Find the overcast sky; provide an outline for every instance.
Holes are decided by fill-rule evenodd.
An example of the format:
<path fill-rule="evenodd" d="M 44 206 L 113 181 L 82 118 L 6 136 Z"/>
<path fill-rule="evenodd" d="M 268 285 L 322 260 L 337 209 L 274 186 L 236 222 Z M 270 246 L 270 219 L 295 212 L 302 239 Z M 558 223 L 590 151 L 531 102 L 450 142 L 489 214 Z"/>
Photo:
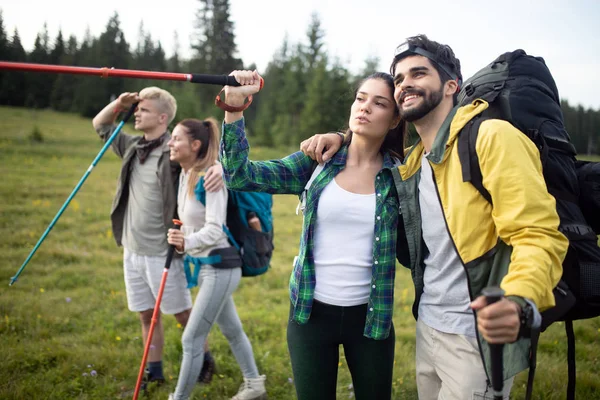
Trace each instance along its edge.
<path fill-rule="evenodd" d="M 433 39 L 451 45 L 462 64 L 463 76 L 467 78 L 503 52 L 521 48 L 531 54 L 543 56 L 556 80 L 561 97 L 573 103 L 600 110 L 600 0 L 512 0 L 494 1 L 478 0 L 296 0 L 229 0 L 239 54 L 245 64 L 256 63 L 261 73 L 287 35 L 291 43 L 304 42 L 313 11 L 319 14 L 325 34 L 326 50 L 330 56 L 336 56 L 353 72 L 360 71 L 367 57 L 380 57 L 380 69 L 387 71 L 395 48 L 408 36 L 424 33 Z M 103 31 L 110 16 L 118 10 L 126 40 L 135 47 L 141 20 L 154 40 L 160 40 L 168 55 L 172 54 L 174 31 L 178 32 L 181 54 L 189 56 L 189 38 L 193 31 L 194 15 L 200 4 L 197 0 L 141 1 L 103 0 L 99 1 L 73 0 L 0 0 L 5 26 L 10 36 L 17 27 L 25 49 L 31 51 L 36 35 L 46 21 L 52 40 L 60 27 L 65 37 L 73 34 L 80 40 L 88 26 L 93 36 L 97 36 Z"/>

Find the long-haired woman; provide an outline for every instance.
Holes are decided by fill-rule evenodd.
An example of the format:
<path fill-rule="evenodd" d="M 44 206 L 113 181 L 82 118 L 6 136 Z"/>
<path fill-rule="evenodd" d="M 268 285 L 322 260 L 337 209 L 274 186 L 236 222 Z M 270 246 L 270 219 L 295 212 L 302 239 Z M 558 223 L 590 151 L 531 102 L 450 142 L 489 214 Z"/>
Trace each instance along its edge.
<path fill-rule="evenodd" d="M 223 229 L 226 219 L 228 197 L 226 188 L 213 192 L 205 192 L 203 186 L 203 173 L 217 161 L 219 145 L 219 129 L 214 119 L 199 120 L 195 119 L 185 119 L 176 126 L 169 142 L 171 160 L 179 163 L 182 168 L 180 176 L 178 194 L 178 216 L 183 223 L 182 230 L 170 229 L 168 235 L 168 243 L 175 246 L 178 252 L 185 253 L 184 262 L 200 269 L 198 282 L 199 290 L 182 338 L 183 358 L 176 391 L 168 398 L 178 400 L 190 398 L 203 363 L 204 344 L 211 327 L 216 322 L 227 339 L 243 374 L 244 382 L 232 400 L 266 400 L 265 375 L 259 375 L 250 342 L 244 331 L 233 301 L 232 295 L 241 280 L 241 262 L 228 263 L 224 262 L 212 264 L 209 256 L 219 252 L 223 254 L 229 250 L 235 252 Z"/>
<path fill-rule="evenodd" d="M 298 400 L 335 400 L 340 345 L 343 345 L 357 400 L 390 399 L 394 356 L 394 330 L 392 320 L 397 229 L 399 214 L 399 205 L 391 170 L 402 156 L 404 130 L 393 95 L 394 89 L 392 77 L 385 73 L 375 73 L 362 81 L 358 87 L 350 111 L 348 137 L 345 144 L 315 177 L 306 194 L 303 229 L 298 256 L 295 260 L 290 281 L 290 309 L 287 337 Z M 241 111 L 226 112 L 221 145 L 221 160 L 227 185 L 234 190 L 259 191 L 286 194 L 302 194 L 315 169 L 315 163 L 300 151 L 282 159 L 256 162 L 248 160 L 249 149 Z M 254 71 L 235 71 L 231 73 L 242 86 L 237 87 L 227 86 L 225 103 L 231 111 L 242 108 L 246 97 L 259 91 L 261 77 Z"/>

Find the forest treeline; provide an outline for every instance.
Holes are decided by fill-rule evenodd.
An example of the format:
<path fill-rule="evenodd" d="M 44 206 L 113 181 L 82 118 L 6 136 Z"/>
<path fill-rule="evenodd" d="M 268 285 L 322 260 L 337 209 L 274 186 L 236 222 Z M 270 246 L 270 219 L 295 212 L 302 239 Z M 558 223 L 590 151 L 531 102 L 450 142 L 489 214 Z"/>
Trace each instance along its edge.
<path fill-rule="evenodd" d="M 346 128 L 349 107 L 353 99 L 353 90 L 359 80 L 376 70 L 380 60 L 374 58 L 364 60 L 364 67 L 355 75 L 338 59 L 329 57 L 324 46 L 325 34 L 317 14 L 313 15 L 307 27 L 305 40 L 301 43 L 292 43 L 285 37 L 263 74 L 266 83 L 264 89 L 255 96 L 254 104 L 245 113 L 246 122 L 254 143 L 267 146 L 293 146 L 315 133 Z M 235 69 L 253 69 L 254 66 L 237 57 L 233 22 L 231 21 L 229 0 L 199 0 L 194 25 L 194 34 L 190 44 L 192 52 L 188 60 L 181 57 L 176 32 L 173 54 L 167 55 L 160 42 L 152 38 L 151 28 L 140 23 L 136 44 L 125 38 L 117 11 L 109 19 L 103 32 L 95 38 L 88 30 L 80 41 L 73 35 L 66 36 L 61 30 L 54 39 L 49 36 L 46 24 L 40 29 L 31 52 L 25 51 L 17 29 L 7 34 L 0 10 L 0 60 L 35 63 L 157 71 L 227 74 Z M 180 82 L 114 78 L 102 79 L 96 76 L 4 71 L 0 71 L 0 105 L 34 108 L 46 108 L 93 117 L 105 104 L 123 91 L 136 91 L 148 85 L 159 86 L 172 92 L 178 101 L 177 121 L 187 117 L 203 118 L 211 115 L 220 119 L 223 113 L 213 105 L 219 87 Z M 598 154 L 600 150 L 600 110 L 587 109 L 580 105 L 573 105 L 564 100 L 561 102 L 567 128 L 579 154 Z"/>

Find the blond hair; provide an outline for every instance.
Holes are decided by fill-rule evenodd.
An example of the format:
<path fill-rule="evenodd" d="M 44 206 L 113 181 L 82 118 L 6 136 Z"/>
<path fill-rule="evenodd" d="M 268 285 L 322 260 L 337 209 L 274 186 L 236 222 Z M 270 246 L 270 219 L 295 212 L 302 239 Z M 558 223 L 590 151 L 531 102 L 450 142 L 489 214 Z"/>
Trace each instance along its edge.
<path fill-rule="evenodd" d="M 178 123 L 186 129 L 186 134 L 191 141 L 198 140 L 202 143 L 198 153 L 192 171 L 189 175 L 188 188 L 188 194 L 191 198 L 194 194 L 195 187 L 200 176 L 203 176 L 205 170 L 216 163 L 218 159 L 218 155 L 220 143 L 220 130 L 216 119 L 212 118 L 208 118 L 204 120 L 192 119 L 185 119 Z"/>
<path fill-rule="evenodd" d="M 158 105 L 159 111 L 166 114 L 168 119 L 167 125 L 171 123 L 175 117 L 177 109 L 177 103 L 174 97 L 167 91 L 163 89 L 156 87 L 146 87 L 140 91 L 139 96 L 141 100 L 155 100 Z"/>

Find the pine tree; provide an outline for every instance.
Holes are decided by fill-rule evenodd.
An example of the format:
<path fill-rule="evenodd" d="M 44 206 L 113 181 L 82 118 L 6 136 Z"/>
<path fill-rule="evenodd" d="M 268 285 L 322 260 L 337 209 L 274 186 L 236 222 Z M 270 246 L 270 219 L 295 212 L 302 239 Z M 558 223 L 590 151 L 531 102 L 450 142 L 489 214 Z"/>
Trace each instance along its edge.
<path fill-rule="evenodd" d="M 364 62 L 363 67 L 357 75 L 352 78 L 352 85 L 357 86 L 363 79 L 372 74 L 379 71 L 379 67 L 380 59 L 375 56 L 373 57 L 367 57 Z"/>
<path fill-rule="evenodd" d="M 132 62 L 132 58 L 129 49 L 129 45 L 126 41 L 123 32 L 120 27 L 120 21 L 117 11 L 109 19 L 105 30 L 98 39 L 93 40 L 89 48 L 81 48 L 86 53 L 82 63 L 92 66 L 105 66 L 123 69 L 127 69 Z M 97 114 L 105 105 L 125 91 L 125 80 L 122 78 L 116 78 L 112 77 L 105 80 L 99 81 L 97 77 L 85 77 L 90 79 L 82 79 L 77 91 L 78 105 L 79 112 L 84 116 L 91 117 Z M 87 44 L 86 39 L 83 44 Z"/>
<path fill-rule="evenodd" d="M 306 59 L 307 69 L 310 72 L 322 65 L 316 65 L 321 62 L 323 57 L 323 50 L 325 33 L 321 27 L 321 22 L 317 13 L 313 13 L 311 16 L 311 21 L 307 32 L 307 36 L 309 43 L 304 52 L 304 55 Z"/>
<path fill-rule="evenodd" d="M 154 48 L 154 52 L 151 55 L 151 60 L 150 64 L 152 69 L 158 71 L 165 71 L 167 67 L 166 55 L 159 40 Z"/>
<path fill-rule="evenodd" d="M 297 144 L 300 137 L 301 114 L 305 104 L 306 96 L 306 83 L 309 78 L 306 68 L 305 59 L 302 53 L 302 45 L 297 45 L 284 69 L 284 76 L 282 89 L 279 94 L 278 100 L 282 102 L 282 115 L 277 115 L 278 121 L 274 127 L 274 140 L 277 145 L 291 146 Z"/>
<path fill-rule="evenodd" d="M 73 110 L 76 87 L 76 79 L 69 75 L 61 74 L 55 79 L 51 97 L 51 104 L 53 109 L 60 111 L 68 111 Z M 77 40 L 75 36 L 71 35 L 69 38 L 63 54 L 60 58 L 57 63 L 63 65 L 67 65 L 71 66 L 76 65 L 76 58 L 79 50 Z"/>
<path fill-rule="evenodd" d="M 268 66 L 265 75 L 265 87 L 261 92 L 261 101 L 257 112 L 256 129 L 258 142 L 267 145 L 296 147 L 299 141 L 313 134 L 342 128 L 347 120 L 348 110 L 349 74 L 338 62 L 332 67 L 328 67 L 328 60 L 324 48 L 324 32 L 317 14 L 313 14 L 307 32 L 307 45 L 290 45 L 286 38 L 280 50 L 275 54 L 274 59 Z"/>
<path fill-rule="evenodd" d="M 49 62 L 52 64 L 59 64 L 61 61 L 65 53 L 65 44 L 63 38 L 62 31 L 60 28 L 58 34 L 55 40 L 53 49 L 49 52 Z"/>
<path fill-rule="evenodd" d="M 159 71 L 164 72 L 167 67 L 167 63 L 164 51 L 160 42 L 154 42 L 150 33 L 145 31 L 141 21 L 138 32 L 138 42 L 135 50 L 133 54 L 132 64 L 132 68 L 135 69 L 147 71 Z M 148 79 L 136 80 L 136 87 L 142 88 L 149 86 L 158 86 L 166 89 L 168 85 L 165 81 Z"/>
<path fill-rule="evenodd" d="M 65 60 L 64 59 L 66 49 L 61 29 L 60 28 L 58 34 L 54 42 L 54 45 L 48 56 L 49 63 L 55 65 L 60 64 L 64 64 Z M 51 74 L 47 76 L 47 86 L 50 91 L 49 93 L 50 95 L 48 99 L 48 105 L 54 109 L 58 109 L 57 105 L 53 101 L 53 97 L 56 102 L 58 100 L 56 96 L 53 96 L 54 92 L 54 88 L 56 87 L 56 82 L 63 76 Z"/>
<path fill-rule="evenodd" d="M 311 80 L 307 88 L 306 99 L 305 105 L 302 114 L 299 136 L 297 139 L 299 142 L 315 134 L 324 132 L 342 130 L 347 127 L 349 109 L 352 99 L 348 72 L 337 63 L 332 67 L 328 69 L 326 58 L 322 58 L 316 67 Z"/>
<path fill-rule="evenodd" d="M 24 72 L 11 72 L 6 74 L 6 78 L 1 82 L 0 91 L 1 100 L 0 104 L 4 104 L 14 106 L 24 106 L 28 88 L 27 87 L 27 78 Z M 16 62 L 24 62 L 27 60 L 27 56 L 20 39 L 17 28 L 15 28 L 11 41 L 8 44 L 7 56 L 6 60 Z"/>
<path fill-rule="evenodd" d="M 45 108 L 49 106 L 50 94 L 54 77 L 49 74 L 43 73 L 31 73 L 27 75 L 27 82 L 28 92 L 25 103 L 27 107 L 36 108 Z M 35 40 L 34 47 L 28 58 L 30 63 L 49 64 L 50 62 L 49 37 L 46 23 L 44 23 L 42 31 L 38 33 Z"/>
<path fill-rule="evenodd" d="M 563 114 L 565 127 L 570 137 L 571 141 L 576 148 L 578 153 L 587 155 L 598 154 L 600 151 L 599 145 L 600 141 L 600 110 L 587 109 L 580 105 L 576 107 L 570 105 L 568 101 L 563 99 L 561 102 L 561 107 Z"/>
<path fill-rule="evenodd" d="M 365 60 L 363 68 L 360 73 L 360 79 L 363 79 L 368 76 L 380 70 L 378 68 L 380 61 L 379 57 L 375 56 L 371 56 L 373 57 L 369 57 Z"/>
<path fill-rule="evenodd" d="M 237 51 L 235 43 L 234 26 L 230 19 L 229 0 L 200 0 L 201 5 L 196 14 L 195 26 L 196 30 L 195 37 L 192 41 L 192 48 L 194 52 L 190 65 L 194 72 L 212 74 L 228 74 L 232 71 L 244 67 L 241 59 L 235 57 Z M 198 86 L 198 93 L 203 110 L 208 114 L 212 112 L 215 94 L 214 89 Z"/>
<path fill-rule="evenodd" d="M 167 67 L 168 71 L 172 72 L 176 72 L 178 73 L 182 72 L 182 61 L 179 54 L 180 52 L 180 45 L 178 33 L 174 30 L 173 39 L 173 53 L 167 61 Z"/>
<path fill-rule="evenodd" d="M 9 42 L 7 34 L 5 28 L 3 18 L 2 10 L 0 10 L 0 60 L 10 60 L 9 49 Z M 0 88 L 1 88 L 5 79 L 10 79 L 10 74 L 0 71 Z M 0 93 L 0 104 L 8 104 L 6 97 L 6 93 Z M 9 78 L 5 78 L 8 76 Z"/>
<path fill-rule="evenodd" d="M 135 69 L 142 69 L 141 65 L 144 61 L 144 43 L 146 38 L 146 34 L 144 30 L 144 25 L 142 20 L 139 25 L 138 30 L 137 44 L 132 56 L 133 59 L 131 67 Z"/>
<path fill-rule="evenodd" d="M 86 89 L 91 89 L 98 81 L 98 77 L 79 75 L 74 77 L 75 88 L 74 99 L 71 110 L 74 112 L 83 113 L 83 106 L 86 102 L 87 94 Z M 95 48 L 94 44 L 96 40 L 92 36 L 88 25 L 85 32 L 83 39 L 79 48 L 74 58 L 74 65 L 79 66 L 95 66 L 95 59 L 92 53 Z"/>
<path fill-rule="evenodd" d="M 289 47 L 287 34 L 281 46 L 275 53 L 272 61 L 268 64 L 263 76 L 266 83 L 260 94 L 261 103 L 254 105 L 256 112 L 256 118 L 254 123 L 255 143 L 266 146 L 276 147 L 275 135 L 279 133 L 278 137 L 287 132 L 287 128 L 285 118 L 277 122 L 277 130 L 275 127 L 277 117 L 285 114 L 285 106 L 281 99 L 285 84 L 285 71 L 289 62 Z M 284 128 L 286 131 L 280 131 L 279 128 Z"/>
<path fill-rule="evenodd" d="M 294 126 L 294 133 L 288 138 L 292 141 L 288 144 L 297 143 L 311 135 L 319 132 L 307 133 L 313 131 L 314 127 L 321 126 L 322 115 L 327 111 L 319 109 L 317 105 L 322 102 L 321 97 L 327 96 L 319 88 L 321 84 L 327 84 L 327 58 L 323 51 L 325 34 L 321 27 L 319 15 L 313 12 L 307 31 L 308 46 L 298 46 L 298 57 L 292 65 L 291 72 L 295 81 L 291 89 L 294 97 L 290 99 L 294 106 L 291 110 L 291 122 Z M 311 105 L 307 111 L 307 104 Z"/>
<path fill-rule="evenodd" d="M 197 18 L 195 25 L 197 32 L 195 41 L 192 45 L 192 49 L 196 52 L 194 60 L 198 62 L 202 67 L 206 68 L 205 73 L 218 74 L 223 74 L 231 72 L 232 70 L 241 68 L 242 64 L 241 60 L 235 57 L 237 51 L 235 43 L 234 28 L 233 22 L 230 21 L 229 0 L 200 0 L 201 6 L 197 14 Z"/>
<path fill-rule="evenodd" d="M 3 18 L 2 10 L 0 10 L 0 59 L 4 59 L 3 60 L 7 59 L 8 50 L 9 42 L 8 36 L 5 29 Z"/>

